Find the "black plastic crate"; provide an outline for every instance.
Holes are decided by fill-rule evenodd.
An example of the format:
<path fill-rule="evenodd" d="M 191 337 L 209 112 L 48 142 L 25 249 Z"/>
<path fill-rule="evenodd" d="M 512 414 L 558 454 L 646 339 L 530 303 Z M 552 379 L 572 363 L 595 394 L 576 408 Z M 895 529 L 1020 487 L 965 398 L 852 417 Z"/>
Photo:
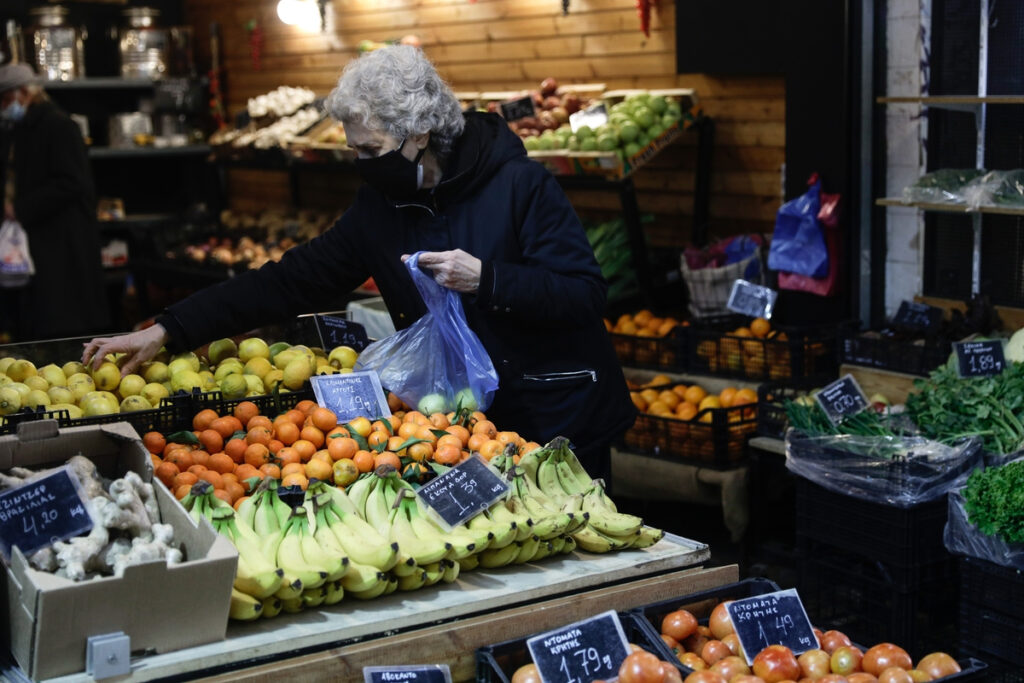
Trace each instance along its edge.
<path fill-rule="evenodd" d="M 962 604 L 959 626 L 960 630 L 961 649 L 977 652 L 976 656 L 984 660 L 994 660 L 1007 663 L 1018 668 L 1024 667 L 1024 618 L 1013 618 L 1000 614 L 970 608 L 964 609 Z"/>
<path fill-rule="evenodd" d="M 786 430 L 789 426 L 788 417 L 785 410 L 785 402 L 793 400 L 809 393 L 810 388 L 801 388 L 792 384 L 764 383 L 758 386 L 758 434 L 773 438 L 784 438 Z"/>
<path fill-rule="evenodd" d="M 975 675 L 970 677 L 970 680 L 986 681 L 984 683 L 1024 683 L 1024 674 L 1019 666 L 999 659 L 979 648 L 973 647 L 961 648 L 959 661 L 964 672 L 951 677 L 947 677 L 942 681 L 959 679 L 966 674 L 965 662 L 983 662 L 985 666 Z"/>
<path fill-rule="evenodd" d="M 476 652 L 476 682 L 481 683 L 509 683 L 515 671 L 521 666 L 532 662 L 526 643 L 530 636 L 479 648 Z M 678 663 L 671 653 L 665 654 L 667 651 L 662 640 L 645 625 L 642 619 L 631 612 L 620 612 L 619 617 L 627 640 L 658 656 L 665 661 L 672 663 L 682 672 L 690 671 Z"/>
<path fill-rule="evenodd" d="M 871 644 L 887 641 L 900 645 L 915 658 L 936 650 L 951 650 L 956 640 L 958 618 L 950 606 L 957 604 L 956 564 L 952 560 L 937 562 L 906 568 L 850 552 L 838 546 L 813 541 L 797 536 L 797 554 L 801 557 L 799 591 L 807 610 L 818 622 L 845 633 L 856 642 Z M 839 530 L 833 542 L 842 542 L 843 535 Z"/>
<path fill-rule="evenodd" d="M 788 381 L 800 379 L 827 379 L 836 375 L 838 368 L 838 342 L 840 330 L 850 327 L 852 323 L 802 327 L 796 326 L 774 326 L 765 338 L 736 335 L 734 330 L 749 325 L 750 319 L 740 316 L 722 316 L 714 319 L 704 319 L 685 328 L 686 371 L 757 381 Z"/>
<path fill-rule="evenodd" d="M 196 413 L 204 409 L 212 409 L 220 415 L 230 415 L 239 403 L 248 401 L 258 406 L 260 413 L 272 419 L 281 413 L 293 408 L 302 400 L 315 400 L 315 396 L 311 388 L 307 385 L 300 390 L 259 396 L 250 396 L 234 399 L 225 399 L 220 391 L 196 392 L 189 394 L 178 394 L 165 400 L 173 414 L 176 429 L 192 430 L 192 420 Z"/>
<path fill-rule="evenodd" d="M 945 497 L 907 508 L 903 508 L 869 501 L 831 491 L 799 476 L 796 487 L 796 535 L 855 553 L 868 560 L 878 561 L 899 569 L 910 569 L 930 563 L 951 560 L 943 542 L 943 532 L 948 512 Z"/>
<path fill-rule="evenodd" d="M 621 365 L 634 368 L 675 371 L 685 370 L 685 327 L 680 325 L 664 336 L 643 336 L 610 332 L 613 347 Z"/>
<path fill-rule="evenodd" d="M 1024 620 L 1024 572 L 1010 567 L 1002 566 L 980 558 L 958 556 L 960 572 L 962 602 L 978 610 L 990 610 Z"/>
<path fill-rule="evenodd" d="M 674 462 L 682 462 L 715 469 L 730 469 L 745 464 L 748 454 L 747 441 L 756 433 L 758 408 L 756 402 L 727 408 L 707 408 L 697 413 L 693 419 L 688 420 L 645 413 L 640 413 L 632 427 L 623 435 L 621 442 L 623 447 L 631 452 L 642 453 Z"/>
<path fill-rule="evenodd" d="M 947 340 L 925 339 L 912 340 L 888 338 L 877 332 L 871 332 L 856 334 L 848 331 L 842 335 L 839 346 L 841 362 L 924 376 L 947 361 L 952 349 L 951 342 Z"/>
<path fill-rule="evenodd" d="M 1024 572 L 974 557 L 958 557 L 960 576 L 960 650 L 971 653 L 987 661 L 986 656 L 990 659 L 1016 667 L 1018 673 L 1024 665 Z"/>

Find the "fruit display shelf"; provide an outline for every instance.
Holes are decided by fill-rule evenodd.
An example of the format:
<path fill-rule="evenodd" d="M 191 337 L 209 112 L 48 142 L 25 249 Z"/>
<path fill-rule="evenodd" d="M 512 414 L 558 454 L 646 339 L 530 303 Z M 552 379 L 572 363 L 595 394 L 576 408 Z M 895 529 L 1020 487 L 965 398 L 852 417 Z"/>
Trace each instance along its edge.
<path fill-rule="evenodd" d="M 577 550 L 563 558 L 549 559 L 542 566 L 529 564 L 461 575 L 456 582 L 413 593 L 400 592 L 365 602 L 346 598 L 339 605 L 255 622 L 229 623 L 226 640 L 170 653 L 144 656 L 133 661 L 131 680 L 139 681 L 169 678 L 185 679 L 265 664 L 279 673 L 290 667 L 284 660 L 298 656 L 295 673 L 307 678 L 316 676 L 305 658 L 323 659 L 332 680 L 362 680 L 361 665 L 402 662 L 447 663 L 453 667 L 453 680 L 471 679 L 474 648 L 534 631 L 555 619 L 572 620 L 571 611 L 593 602 L 606 590 L 618 596 L 608 599 L 625 609 L 649 601 L 680 584 L 704 588 L 735 580 L 735 566 L 703 571 L 696 568 L 711 557 L 707 544 L 667 534 L 664 540 L 648 548 L 598 556 Z M 395 650 L 395 640 L 440 623 L 439 634 L 430 638 L 430 646 L 416 653 L 412 648 Z M 484 625 L 453 637 L 450 622 L 469 624 L 475 620 Z M 548 613 L 546 602 L 567 596 L 565 605 Z M 338 652 L 349 646 L 358 662 L 341 661 Z M 93 680 L 84 673 L 60 679 L 67 682 Z M 457 666 L 469 666 L 469 675 L 458 675 Z M 506 613 L 527 615 L 506 621 Z M 633 595 L 636 585 L 644 588 Z"/>

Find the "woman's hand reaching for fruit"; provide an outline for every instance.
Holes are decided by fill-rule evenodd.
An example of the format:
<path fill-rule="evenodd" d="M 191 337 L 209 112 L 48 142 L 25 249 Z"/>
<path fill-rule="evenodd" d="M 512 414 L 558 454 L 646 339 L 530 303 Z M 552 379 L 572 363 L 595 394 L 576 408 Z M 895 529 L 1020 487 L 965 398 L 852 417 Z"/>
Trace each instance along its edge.
<path fill-rule="evenodd" d="M 82 363 L 95 369 L 99 367 L 109 353 L 125 353 L 129 357 L 121 366 L 121 376 L 132 373 L 143 363 L 154 357 L 169 339 L 164 327 L 158 323 L 150 327 L 129 334 L 107 338 L 96 338 L 84 345 Z"/>

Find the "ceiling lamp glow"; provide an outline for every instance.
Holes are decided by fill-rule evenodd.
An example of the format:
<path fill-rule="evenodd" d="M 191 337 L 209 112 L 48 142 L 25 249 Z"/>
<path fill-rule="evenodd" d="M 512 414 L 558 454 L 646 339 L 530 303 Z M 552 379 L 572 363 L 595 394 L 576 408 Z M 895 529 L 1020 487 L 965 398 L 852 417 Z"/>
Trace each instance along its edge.
<path fill-rule="evenodd" d="M 283 23 L 296 26 L 305 30 L 315 31 L 322 29 L 322 16 L 315 0 L 279 0 L 277 7 L 277 13 L 279 18 Z"/>

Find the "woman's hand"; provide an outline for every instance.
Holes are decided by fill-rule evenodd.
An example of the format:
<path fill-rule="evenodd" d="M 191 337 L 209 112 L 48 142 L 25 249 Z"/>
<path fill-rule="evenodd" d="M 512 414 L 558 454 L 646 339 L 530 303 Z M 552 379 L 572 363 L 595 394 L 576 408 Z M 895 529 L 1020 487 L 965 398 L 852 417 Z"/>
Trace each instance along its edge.
<path fill-rule="evenodd" d="M 155 324 L 148 328 L 128 334 L 109 338 L 96 338 L 85 344 L 82 359 L 82 363 L 95 369 L 100 367 L 108 353 L 126 353 L 128 358 L 121 367 L 121 376 L 133 373 L 140 365 L 154 357 L 169 338 L 163 325 Z"/>
<path fill-rule="evenodd" d="M 433 279 L 439 284 L 454 291 L 466 293 L 475 293 L 479 287 L 482 264 L 481 260 L 460 249 L 450 251 L 436 252 L 422 252 L 417 263 L 433 272 Z M 400 257 L 404 263 L 410 255 L 406 254 Z"/>

